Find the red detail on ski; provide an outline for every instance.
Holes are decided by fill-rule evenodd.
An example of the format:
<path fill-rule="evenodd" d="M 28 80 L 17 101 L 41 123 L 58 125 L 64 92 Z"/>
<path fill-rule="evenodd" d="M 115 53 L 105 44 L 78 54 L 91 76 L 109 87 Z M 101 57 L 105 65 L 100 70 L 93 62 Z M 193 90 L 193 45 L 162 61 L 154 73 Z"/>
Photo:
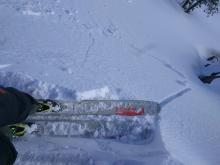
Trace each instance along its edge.
<path fill-rule="evenodd" d="M 6 92 L 4 89 L 0 88 L 0 94 L 5 94 Z"/>
<path fill-rule="evenodd" d="M 115 114 L 117 115 L 126 116 L 133 116 L 144 115 L 144 107 L 142 107 L 140 111 L 137 111 L 135 107 L 127 107 L 129 108 L 121 107 L 117 107 Z"/>

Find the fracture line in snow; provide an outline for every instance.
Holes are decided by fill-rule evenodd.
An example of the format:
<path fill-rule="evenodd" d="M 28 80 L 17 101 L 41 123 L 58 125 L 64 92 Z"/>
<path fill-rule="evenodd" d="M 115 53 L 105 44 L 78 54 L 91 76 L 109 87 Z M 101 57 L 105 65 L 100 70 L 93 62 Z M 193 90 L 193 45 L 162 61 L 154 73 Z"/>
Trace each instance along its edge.
<path fill-rule="evenodd" d="M 155 56 L 154 56 L 150 54 L 147 55 L 153 58 L 158 61 L 167 68 L 174 72 L 178 75 L 184 79 L 185 79 L 185 75 L 176 69 L 171 65 L 164 60 Z M 126 43 L 128 46 L 129 47 L 134 50 L 139 54 L 143 54 L 147 52 L 147 50 L 151 47 L 146 46 L 143 48 L 142 49 L 138 48 L 133 44 L 127 43 L 126 41 Z"/>
<path fill-rule="evenodd" d="M 95 42 L 94 36 L 93 38 L 91 33 L 90 32 L 89 37 L 91 40 L 91 42 L 88 47 L 86 51 L 84 56 L 84 60 L 83 65 L 86 63 L 89 55 L 89 53 Z"/>
<path fill-rule="evenodd" d="M 178 69 L 172 68 L 174 67 L 170 65 L 170 64 L 163 60 L 159 58 L 152 55 L 148 55 L 151 57 L 155 59 L 161 63 L 167 68 L 171 70 L 181 77 L 185 79 L 184 73 L 183 75 L 180 71 L 176 70 Z"/>
<path fill-rule="evenodd" d="M 89 44 L 87 49 L 86 50 L 85 54 L 84 55 L 84 59 L 82 65 L 84 65 L 86 63 L 89 56 L 89 53 L 92 47 L 94 46 L 95 40 L 94 36 L 92 35 L 92 31 L 91 33 L 89 26 L 88 28 L 88 25 L 84 24 L 81 25 L 87 30 L 89 35 L 89 39 L 91 40 L 90 44 Z"/>
<path fill-rule="evenodd" d="M 162 107 L 166 105 L 176 99 L 180 97 L 186 93 L 192 90 L 190 89 L 192 88 L 186 87 L 188 88 L 181 89 L 181 90 L 166 97 L 159 102 L 160 106 Z"/>

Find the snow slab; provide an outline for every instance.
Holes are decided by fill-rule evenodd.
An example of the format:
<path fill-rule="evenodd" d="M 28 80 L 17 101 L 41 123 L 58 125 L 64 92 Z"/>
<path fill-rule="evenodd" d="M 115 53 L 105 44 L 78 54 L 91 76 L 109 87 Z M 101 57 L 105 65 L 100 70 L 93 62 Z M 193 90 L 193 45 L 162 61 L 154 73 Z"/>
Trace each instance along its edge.
<path fill-rule="evenodd" d="M 220 161 L 218 154 L 220 153 L 219 141 L 220 137 L 219 126 L 220 108 L 219 96 L 220 84 L 218 79 L 211 85 L 202 84 L 197 77 L 201 74 L 206 74 L 219 70 L 219 64 L 214 64 L 209 69 L 203 68 L 207 57 L 211 56 L 206 50 L 219 50 L 220 36 L 219 14 L 208 18 L 198 10 L 189 15 L 184 13 L 180 7 L 172 0 L 168 1 L 160 0 L 115 0 L 111 1 L 103 0 L 90 1 L 80 0 L 56 0 L 52 1 L 30 0 L 15 1 L 9 0 L 0 0 L 0 62 L 1 66 L 0 79 L 0 85 L 16 87 L 38 98 L 45 98 L 69 100 L 92 99 L 130 99 L 153 100 L 161 103 L 162 111 L 154 121 L 154 139 L 148 144 L 137 145 L 133 144 L 127 144 L 112 140 L 96 139 L 36 137 L 29 136 L 14 141 L 19 153 L 17 164 L 124 164 L 193 165 L 197 164 L 204 165 L 218 165 Z M 3 66 L 10 63 L 10 67 Z"/>

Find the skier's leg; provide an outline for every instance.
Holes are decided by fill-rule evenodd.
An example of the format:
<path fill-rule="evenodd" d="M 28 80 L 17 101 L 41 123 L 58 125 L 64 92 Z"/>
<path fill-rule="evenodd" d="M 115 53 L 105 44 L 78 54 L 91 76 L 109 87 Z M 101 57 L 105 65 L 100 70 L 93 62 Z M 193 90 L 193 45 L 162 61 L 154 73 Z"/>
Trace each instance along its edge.
<path fill-rule="evenodd" d="M 8 126 L 2 126 L 4 127 L 0 127 L 0 133 L 4 134 L 7 138 L 8 136 L 8 138 L 11 142 L 12 138 L 12 135 L 13 137 L 11 130 Z"/>
<path fill-rule="evenodd" d="M 11 129 L 9 129 L 8 125 L 21 122 L 25 120 L 29 114 L 30 114 L 34 113 L 37 106 L 37 102 L 34 98 L 27 94 L 17 90 L 18 89 L 12 88 L 6 88 L 0 87 L 0 161 L 1 165 L 12 165 L 16 159 L 17 153 L 13 145 L 10 140 L 12 138 L 12 134 Z"/>
<path fill-rule="evenodd" d="M 15 161 L 17 156 L 17 152 L 14 147 L 9 138 L 10 137 L 5 136 L 0 130 L 0 159 L 1 165 L 13 165 L 13 164 Z M 4 130 L 5 132 L 5 128 L 4 127 L 2 131 Z"/>
<path fill-rule="evenodd" d="M 25 120 L 29 114 L 35 113 L 37 105 L 37 101 L 31 96 L 14 88 L 0 88 L 0 126 L 3 126 L 21 122 Z"/>

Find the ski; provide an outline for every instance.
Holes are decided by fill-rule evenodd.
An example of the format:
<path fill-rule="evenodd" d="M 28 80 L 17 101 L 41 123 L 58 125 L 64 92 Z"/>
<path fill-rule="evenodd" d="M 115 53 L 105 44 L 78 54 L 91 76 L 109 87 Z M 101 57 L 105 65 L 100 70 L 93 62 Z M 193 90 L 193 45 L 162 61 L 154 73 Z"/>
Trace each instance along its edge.
<path fill-rule="evenodd" d="M 45 100 L 44 104 L 45 103 L 48 104 L 48 102 L 51 109 L 51 110 L 47 112 L 47 115 L 51 115 L 55 114 L 52 112 L 59 112 L 61 111 L 68 114 L 69 115 L 112 115 L 131 116 L 146 115 L 146 114 L 150 115 L 154 115 L 160 112 L 160 105 L 156 102 L 151 101 L 133 100 L 88 100 L 78 101 L 68 102 L 56 100 Z M 35 115 L 36 116 L 45 115 L 45 112 L 40 112 Z M 55 105 L 56 106 L 52 106 L 50 105 Z"/>
<path fill-rule="evenodd" d="M 58 120 L 50 119 L 48 118 L 40 120 L 29 120 L 37 125 L 37 129 L 31 134 L 34 134 L 40 136 L 66 137 L 74 137 L 95 138 L 119 139 L 122 138 L 131 138 L 134 140 L 145 140 L 149 138 L 152 133 L 152 126 L 150 122 L 143 116 L 136 117 L 112 116 L 111 117 L 105 116 L 96 116 L 98 117 L 90 116 L 86 116 L 74 116 L 73 118 L 66 120 L 62 117 Z"/>
<path fill-rule="evenodd" d="M 37 128 L 30 134 L 34 134 L 38 136 L 72 137 L 99 138 L 108 138 L 112 139 L 131 138 L 131 136 L 133 140 L 144 140 L 149 139 L 152 133 L 152 123 L 149 122 L 154 120 L 153 119 L 160 111 L 160 107 L 158 103 L 150 101 L 130 100 L 88 100 L 69 102 L 53 100 L 43 100 L 43 104 L 49 105 L 49 111 L 41 111 L 36 113 L 32 115 L 27 118 L 27 122 L 30 122 L 36 124 Z M 151 118 L 150 121 L 147 119 Z"/>

